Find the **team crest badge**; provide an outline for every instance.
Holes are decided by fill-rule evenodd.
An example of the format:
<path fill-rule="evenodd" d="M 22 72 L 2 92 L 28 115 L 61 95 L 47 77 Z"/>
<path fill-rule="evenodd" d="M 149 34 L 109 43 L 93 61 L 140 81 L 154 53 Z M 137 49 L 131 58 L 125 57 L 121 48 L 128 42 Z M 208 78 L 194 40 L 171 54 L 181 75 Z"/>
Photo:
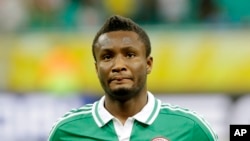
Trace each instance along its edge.
<path fill-rule="evenodd" d="M 153 139 L 151 140 L 153 141 L 170 141 L 168 139 L 161 137 L 157 137 Z"/>

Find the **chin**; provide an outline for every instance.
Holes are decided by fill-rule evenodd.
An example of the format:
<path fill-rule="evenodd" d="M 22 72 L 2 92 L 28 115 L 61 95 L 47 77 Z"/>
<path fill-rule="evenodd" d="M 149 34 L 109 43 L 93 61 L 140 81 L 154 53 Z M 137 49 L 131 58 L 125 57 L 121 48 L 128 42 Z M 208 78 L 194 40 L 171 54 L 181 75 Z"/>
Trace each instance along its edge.
<path fill-rule="evenodd" d="M 131 99 L 137 92 L 134 90 L 132 90 L 128 88 L 118 88 L 116 89 L 111 91 L 110 95 L 115 99 L 116 99 L 120 101 L 125 101 Z"/>

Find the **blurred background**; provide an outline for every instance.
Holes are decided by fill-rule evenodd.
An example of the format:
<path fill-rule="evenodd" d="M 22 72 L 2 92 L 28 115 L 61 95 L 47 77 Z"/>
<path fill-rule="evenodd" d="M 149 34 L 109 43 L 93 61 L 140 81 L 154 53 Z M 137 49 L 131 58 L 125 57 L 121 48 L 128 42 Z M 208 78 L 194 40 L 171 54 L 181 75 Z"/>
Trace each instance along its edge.
<path fill-rule="evenodd" d="M 152 45 L 152 55 L 154 59 L 153 70 L 148 79 L 148 89 L 165 102 L 187 107 L 203 115 L 215 130 L 221 141 L 229 141 L 229 124 L 250 124 L 250 78 L 250 0 L 136 0 L 107 0 L 103 1 L 95 0 L 0 0 L 0 141 L 45 141 L 54 122 L 65 113 L 73 108 L 77 108 L 84 104 L 91 103 L 104 94 L 95 73 L 94 62 L 91 51 L 92 40 L 96 33 L 107 17 L 117 14 L 129 17 L 139 24 L 146 30 L 150 37 Z"/>

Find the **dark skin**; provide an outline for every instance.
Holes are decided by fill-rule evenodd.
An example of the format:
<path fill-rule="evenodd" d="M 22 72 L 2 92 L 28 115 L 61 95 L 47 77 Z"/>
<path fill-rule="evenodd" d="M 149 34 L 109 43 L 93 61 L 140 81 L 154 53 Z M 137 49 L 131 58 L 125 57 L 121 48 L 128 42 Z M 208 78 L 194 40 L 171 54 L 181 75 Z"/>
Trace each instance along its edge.
<path fill-rule="evenodd" d="M 105 92 L 105 108 L 114 116 L 119 119 L 122 124 L 126 123 L 127 118 L 132 116 L 139 112 L 147 103 L 147 88 L 146 84 L 147 76 L 152 70 L 153 58 L 150 56 L 146 57 L 146 51 L 145 46 L 142 42 L 139 37 L 135 32 L 129 31 L 113 31 L 101 35 L 98 40 L 94 52 L 96 57 L 96 61 L 95 65 L 97 74 L 101 84 Z"/>

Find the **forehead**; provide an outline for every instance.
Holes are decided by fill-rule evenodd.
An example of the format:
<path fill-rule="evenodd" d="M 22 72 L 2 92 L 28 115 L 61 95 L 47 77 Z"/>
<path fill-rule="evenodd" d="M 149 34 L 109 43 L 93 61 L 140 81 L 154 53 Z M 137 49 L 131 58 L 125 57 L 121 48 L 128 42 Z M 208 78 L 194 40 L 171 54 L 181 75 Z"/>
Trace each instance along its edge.
<path fill-rule="evenodd" d="M 117 46 L 127 46 L 134 45 L 139 46 L 137 45 L 142 45 L 142 43 L 137 34 L 137 33 L 130 31 L 114 31 L 112 32 L 104 33 L 99 37 L 97 42 L 99 47 Z"/>

